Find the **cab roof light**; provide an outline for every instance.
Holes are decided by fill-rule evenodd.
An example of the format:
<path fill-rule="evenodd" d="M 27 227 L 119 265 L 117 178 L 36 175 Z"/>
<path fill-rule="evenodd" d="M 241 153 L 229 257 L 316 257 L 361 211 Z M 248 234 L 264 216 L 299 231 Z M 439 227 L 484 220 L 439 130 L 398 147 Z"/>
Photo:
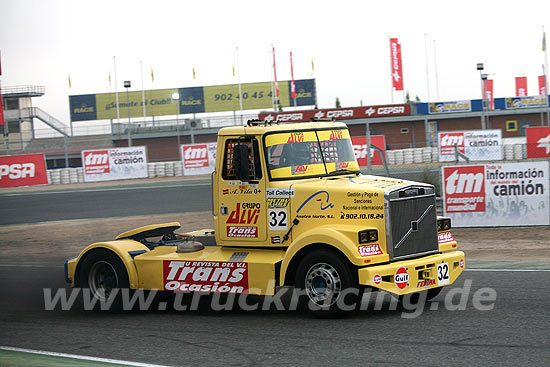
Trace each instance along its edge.
<path fill-rule="evenodd" d="M 437 226 L 438 232 L 442 231 L 446 231 L 451 229 L 451 219 L 449 218 L 442 218 L 437 220 Z"/>

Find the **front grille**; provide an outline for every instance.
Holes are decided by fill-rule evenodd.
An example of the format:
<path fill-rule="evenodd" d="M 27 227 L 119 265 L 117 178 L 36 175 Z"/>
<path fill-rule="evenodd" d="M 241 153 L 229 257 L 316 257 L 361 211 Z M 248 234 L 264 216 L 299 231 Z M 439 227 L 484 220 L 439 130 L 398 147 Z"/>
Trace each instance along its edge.
<path fill-rule="evenodd" d="M 438 251 L 435 195 L 427 189 L 425 194 L 411 197 L 401 197 L 395 192 L 386 195 L 387 241 L 388 245 L 388 249 L 391 259 L 397 259 L 401 258 L 412 257 L 418 254 L 424 254 Z"/>

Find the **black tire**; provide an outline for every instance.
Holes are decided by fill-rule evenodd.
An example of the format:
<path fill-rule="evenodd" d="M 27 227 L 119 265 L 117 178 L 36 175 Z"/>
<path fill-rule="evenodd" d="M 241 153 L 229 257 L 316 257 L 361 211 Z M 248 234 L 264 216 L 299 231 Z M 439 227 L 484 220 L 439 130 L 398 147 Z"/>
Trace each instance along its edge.
<path fill-rule="evenodd" d="M 119 257 L 111 251 L 103 249 L 98 249 L 91 252 L 84 258 L 79 270 L 80 284 L 82 288 L 82 292 L 89 292 L 92 302 L 95 300 L 94 310 L 106 310 L 119 312 L 123 310 L 122 291 L 129 292 L 129 278 L 125 266 Z M 111 294 L 114 299 L 110 307 L 106 307 L 107 303 L 105 302 L 110 300 Z"/>
<path fill-rule="evenodd" d="M 327 249 L 323 249 L 313 251 L 305 256 L 298 265 L 296 273 L 296 288 L 302 291 L 300 298 L 300 305 L 303 310 L 306 310 L 315 316 L 325 318 L 342 316 L 354 310 L 360 298 L 360 291 L 356 274 L 353 270 L 352 265 L 339 254 L 335 251 Z"/>

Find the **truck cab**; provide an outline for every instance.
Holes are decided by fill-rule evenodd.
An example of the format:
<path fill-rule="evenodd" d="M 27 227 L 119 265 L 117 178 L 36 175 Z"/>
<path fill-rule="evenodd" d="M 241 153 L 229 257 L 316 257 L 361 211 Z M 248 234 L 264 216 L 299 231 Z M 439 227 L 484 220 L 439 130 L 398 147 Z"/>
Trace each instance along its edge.
<path fill-rule="evenodd" d="M 450 219 L 436 216 L 435 190 L 432 185 L 378 176 L 362 175 L 356 160 L 347 126 L 339 122 L 317 122 L 275 125 L 261 121 L 249 121 L 247 126 L 221 128 L 218 134 L 215 170 L 212 174 L 214 228 L 165 237 L 176 240 L 173 244 L 151 245 L 145 237 L 164 233 L 162 228 L 177 228 L 178 223 L 148 226 L 121 234 L 116 241 L 93 244 L 66 265 L 72 285 L 93 282 L 89 275 L 91 265 L 86 263 L 86 253 L 100 249 L 110 251 L 117 255 L 127 271 L 129 288 L 156 289 L 187 292 L 198 291 L 273 295 L 280 286 L 292 286 L 304 291 L 304 302 L 315 305 L 317 312 L 330 314 L 339 312 L 338 302 L 348 289 L 373 288 L 400 295 L 428 290 L 429 297 L 435 297 L 443 287 L 453 283 L 465 268 L 465 259 L 450 231 Z"/>

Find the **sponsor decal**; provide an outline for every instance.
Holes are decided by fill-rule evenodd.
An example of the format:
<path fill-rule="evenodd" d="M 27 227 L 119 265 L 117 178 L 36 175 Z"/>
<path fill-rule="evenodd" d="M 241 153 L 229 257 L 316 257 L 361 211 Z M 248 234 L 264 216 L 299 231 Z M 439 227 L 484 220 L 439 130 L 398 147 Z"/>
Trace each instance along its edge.
<path fill-rule="evenodd" d="M 267 189 L 266 190 L 266 198 L 285 198 L 294 197 L 295 195 L 295 191 L 294 189 L 286 188 L 269 188 Z"/>
<path fill-rule="evenodd" d="M 307 172 L 309 165 L 301 165 L 299 166 L 293 166 L 292 169 L 292 175 L 304 174 Z"/>
<path fill-rule="evenodd" d="M 394 277 L 394 281 L 397 287 L 402 290 L 406 288 L 408 285 L 409 279 L 409 275 L 407 270 L 405 267 L 401 267 L 397 269 L 397 270 Z"/>
<path fill-rule="evenodd" d="M 254 226 L 228 226 L 226 227 L 227 233 L 227 237 L 236 238 L 258 238 L 258 227 Z"/>
<path fill-rule="evenodd" d="M 248 293 L 248 263 L 242 262 L 220 262 L 198 261 L 175 261 L 165 260 L 163 263 L 164 289 L 168 291 L 197 292 L 222 293 Z"/>
<path fill-rule="evenodd" d="M 461 269 L 464 269 L 465 265 L 465 263 L 464 259 L 460 259 L 460 260 L 459 264 Z"/>
<path fill-rule="evenodd" d="M 550 127 L 532 127 L 526 129 L 527 145 L 527 154 L 528 158 L 546 158 L 550 157 Z"/>
<path fill-rule="evenodd" d="M 222 192 L 223 195 L 228 195 L 229 193 L 229 189 L 223 189 Z"/>
<path fill-rule="evenodd" d="M 85 174 L 102 174 L 110 172 L 109 155 L 109 150 L 99 150 L 97 151 L 89 151 L 83 153 L 84 170 Z"/>
<path fill-rule="evenodd" d="M 271 243 L 274 244 L 279 244 L 281 243 L 281 239 L 280 236 L 271 236 Z"/>
<path fill-rule="evenodd" d="M 382 254 L 382 252 L 378 243 L 374 243 L 376 244 L 363 245 L 358 247 L 359 253 L 362 257 L 370 256 Z"/>
<path fill-rule="evenodd" d="M 302 203 L 297 210 L 298 214 L 302 209 L 305 206 L 311 201 L 319 202 L 320 203 L 319 208 L 323 211 L 330 208 L 333 208 L 334 206 L 330 200 L 329 193 L 326 191 L 320 191 L 313 194 Z"/>
<path fill-rule="evenodd" d="M 379 274 L 375 274 L 373 278 L 373 280 L 374 284 L 378 285 L 382 282 L 382 278 Z"/>
<path fill-rule="evenodd" d="M 287 143 L 291 143 L 304 142 L 304 136 L 303 132 L 296 132 L 294 133 L 290 133 L 290 135 L 287 141 Z"/>
<path fill-rule="evenodd" d="M 343 134 L 342 130 L 332 130 L 330 135 L 329 140 L 334 140 L 341 139 L 343 138 Z"/>
<path fill-rule="evenodd" d="M 418 281 L 416 286 L 417 288 L 421 288 L 430 287 L 436 285 L 436 280 L 434 279 L 427 279 Z"/>
<path fill-rule="evenodd" d="M 272 230 L 287 230 L 288 228 L 287 215 L 287 210 L 285 209 L 270 209 L 268 213 L 269 221 L 269 229 Z"/>
<path fill-rule="evenodd" d="M 460 166 L 444 167 L 443 172 L 445 199 L 444 207 L 446 213 L 461 212 L 484 212 L 486 207 L 485 198 L 485 165 L 479 165 L 477 166 Z"/>
<path fill-rule="evenodd" d="M 267 200 L 267 204 L 268 208 L 285 208 L 288 206 L 289 202 L 289 198 L 268 198 Z"/>
<path fill-rule="evenodd" d="M 443 232 L 439 232 L 438 235 L 438 242 L 440 245 L 443 244 L 451 242 L 454 242 L 455 240 L 450 231 L 447 231 Z"/>
<path fill-rule="evenodd" d="M 473 130 L 475 131 L 443 132 L 439 132 L 439 149 L 440 161 L 456 161 L 455 150 L 455 144 L 457 145 L 458 151 L 464 154 L 472 161 L 499 160 L 503 160 L 502 145 L 502 134 L 501 130 Z"/>
<path fill-rule="evenodd" d="M 237 203 L 236 209 L 231 212 L 228 219 L 226 223 L 229 224 L 257 224 L 260 212 L 261 204 L 259 203 Z"/>
<path fill-rule="evenodd" d="M 45 162 L 43 154 L 33 154 L 31 155 L 5 156 L 0 158 L 0 187 L 8 187 L 25 186 L 43 184 L 48 184 L 47 173 Z"/>

